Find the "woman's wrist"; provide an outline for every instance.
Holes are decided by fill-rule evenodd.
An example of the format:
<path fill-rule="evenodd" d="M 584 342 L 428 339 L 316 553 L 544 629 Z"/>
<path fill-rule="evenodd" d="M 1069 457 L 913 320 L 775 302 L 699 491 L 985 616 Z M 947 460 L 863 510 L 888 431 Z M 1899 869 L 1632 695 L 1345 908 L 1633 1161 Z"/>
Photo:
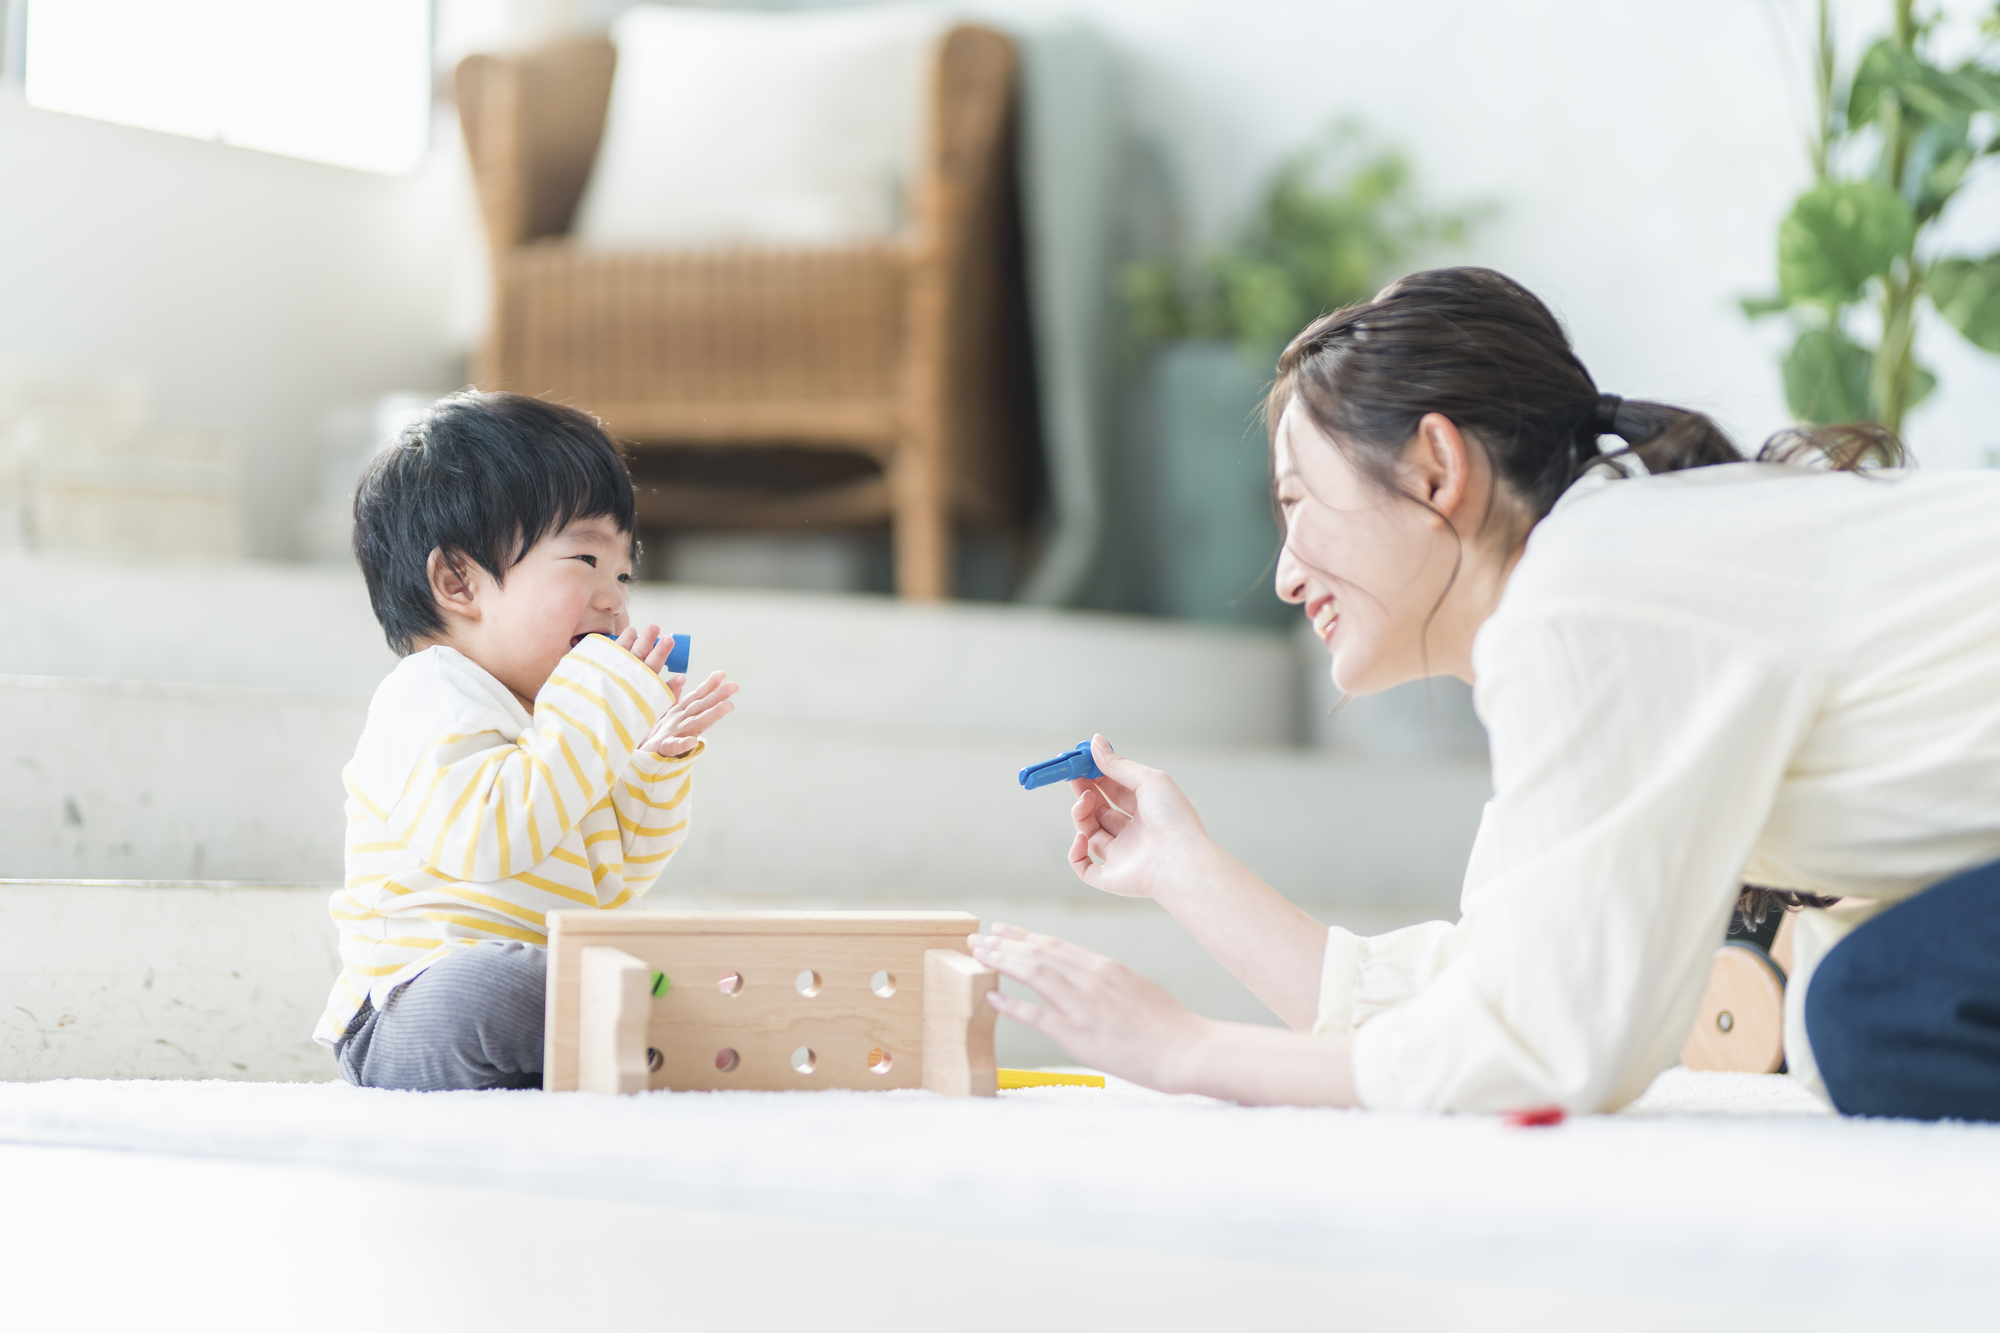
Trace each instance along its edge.
<path fill-rule="evenodd" d="M 1169 859 L 1168 868 L 1155 883 L 1151 897 L 1172 913 L 1177 907 L 1225 892 L 1238 877 L 1251 874 L 1244 866 L 1204 832 L 1191 838 L 1179 854 Z"/>
<path fill-rule="evenodd" d="M 1174 1053 L 1156 1086 L 1163 1091 L 1204 1095 L 1251 1105 L 1310 1105 L 1348 1107 L 1359 1105 L 1354 1085 L 1350 1034 L 1306 1034 L 1273 1027 L 1201 1018 L 1199 1027 Z"/>

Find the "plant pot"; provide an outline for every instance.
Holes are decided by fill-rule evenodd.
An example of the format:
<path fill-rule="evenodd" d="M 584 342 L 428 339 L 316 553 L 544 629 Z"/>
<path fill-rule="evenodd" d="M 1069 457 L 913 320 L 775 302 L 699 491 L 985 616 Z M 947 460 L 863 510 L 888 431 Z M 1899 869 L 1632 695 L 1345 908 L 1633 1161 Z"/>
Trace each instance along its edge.
<path fill-rule="evenodd" d="M 1157 350 L 1148 385 L 1155 501 L 1152 519 L 1156 604 L 1164 615 L 1216 623 L 1265 626 L 1282 625 L 1295 612 L 1277 599 L 1272 585 L 1273 563 L 1281 540 L 1270 497 L 1268 448 L 1259 410 L 1267 381 L 1233 343 L 1190 340 L 1166 344 Z"/>

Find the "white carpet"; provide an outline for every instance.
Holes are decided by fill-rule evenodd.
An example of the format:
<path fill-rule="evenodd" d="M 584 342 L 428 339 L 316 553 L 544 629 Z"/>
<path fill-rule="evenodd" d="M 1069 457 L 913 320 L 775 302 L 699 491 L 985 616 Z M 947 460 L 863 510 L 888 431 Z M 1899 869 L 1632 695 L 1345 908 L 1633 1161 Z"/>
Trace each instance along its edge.
<path fill-rule="evenodd" d="M 945 1101 L 923 1093 L 663 1093 L 616 1099 L 522 1093 L 399 1094 L 323 1085 L 74 1080 L 0 1086 L 0 1142 L 244 1160 L 366 1174 L 408 1186 L 501 1188 L 522 1217 L 562 1200 L 665 1206 L 789 1225 L 836 1223 L 997 1244 L 1109 1245 L 1201 1263 L 1262 1263 L 1547 1288 L 1722 1309 L 1845 1327 L 1921 1310 L 1932 1327 L 1990 1308 L 1992 1256 L 2000 1252 L 2000 1127 L 1840 1120 L 1781 1078 L 1671 1072 L 1627 1112 L 1541 1129 L 1513 1129 L 1498 1120 L 1243 1107 L 1128 1088 L 1023 1090 L 992 1100 Z"/>

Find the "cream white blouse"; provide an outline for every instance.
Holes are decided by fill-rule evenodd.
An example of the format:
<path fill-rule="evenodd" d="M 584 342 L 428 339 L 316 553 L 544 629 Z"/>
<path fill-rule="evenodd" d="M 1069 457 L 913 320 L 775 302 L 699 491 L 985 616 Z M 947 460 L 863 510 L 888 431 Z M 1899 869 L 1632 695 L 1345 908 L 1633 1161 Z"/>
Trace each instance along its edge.
<path fill-rule="evenodd" d="M 1580 1111 L 1612 1109 L 1634 1098 L 1679 1055 L 1742 883 L 1888 904 L 2000 855 L 2000 473 L 1879 473 L 1868 477 L 1744 463 L 1625 480 L 1598 473 L 1579 482 L 1533 532 L 1498 607 L 1474 641 L 1475 705 L 1490 734 L 1494 786 L 1463 882 L 1460 918 L 1363 938 L 1335 927 L 1328 936 L 1316 1031 L 1353 1029 L 1357 1092 L 1367 1107 L 1478 1111 L 1557 1105 Z M 1799 1014 L 1813 965 L 1863 913 L 1807 913 L 1799 930 L 1785 1039 L 1792 1072 L 1819 1089 Z"/>

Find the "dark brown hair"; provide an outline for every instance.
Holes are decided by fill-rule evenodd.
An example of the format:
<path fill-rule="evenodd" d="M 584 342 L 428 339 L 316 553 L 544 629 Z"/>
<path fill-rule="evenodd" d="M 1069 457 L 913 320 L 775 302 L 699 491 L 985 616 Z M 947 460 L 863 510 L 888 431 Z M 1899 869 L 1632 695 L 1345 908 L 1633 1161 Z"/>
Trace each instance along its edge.
<path fill-rule="evenodd" d="M 446 628 L 430 584 L 428 562 L 435 549 L 463 573 L 463 560 L 473 561 L 500 583 L 536 542 L 577 520 L 606 516 L 625 534 L 635 527 L 635 496 L 626 465 L 596 419 L 576 409 L 516 394 L 468 390 L 439 399 L 420 420 L 370 460 L 355 494 L 353 545 L 376 614 L 392 650 L 406 656 L 417 642 Z"/>
<path fill-rule="evenodd" d="M 1266 428 L 1274 437 L 1282 412 L 1295 403 L 1356 469 L 1385 490 L 1414 500 L 1394 482 L 1395 469 L 1424 415 L 1435 412 L 1449 418 L 1488 458 L 1509 505 L 1494 505 L 1487 524 L 1505 523 L 1508 546 L 1518 546 L 1572 482 L 1601 457 L 1633 456 L 1652 474 L 1747 460 L 1726 434 L 1704 414 L 1669 405 L 1601 394 L 1552 312 L 1526 288 L 1489 268 L 1461 267 L 1420 272 L 1401 279 L 1370 300 L 1316 319 L 1283 350 L 1266 404 Z M 1893 433 L 1871 423 L 1786 431 L 1766 444 L 1757 460 L 1800 463 L 1815 459 L 1844 470 L 1901 465 L 1904 452 Z M 1616 435 L 1625 445 L 1607 456 L 1599 443 L 1601 435 Z"/>

